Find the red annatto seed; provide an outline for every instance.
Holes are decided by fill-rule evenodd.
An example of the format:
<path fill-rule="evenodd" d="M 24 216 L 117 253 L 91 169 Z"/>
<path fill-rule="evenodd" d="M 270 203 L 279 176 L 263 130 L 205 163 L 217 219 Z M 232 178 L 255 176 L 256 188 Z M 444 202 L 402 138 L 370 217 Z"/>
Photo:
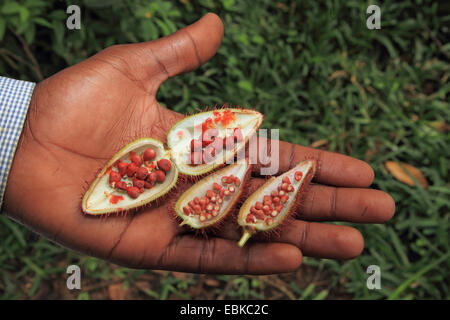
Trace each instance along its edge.
<path fill-rule="evenodd" d="M 120 181 L 116 183 L 115 187 L 122 190 L 126 191 L 128 187 L 126 182 L 122 181 Z"/>
<path fill-rule="evenodd" d="M 224 192 L 224 196 L 229 197 L 231 193 L 230 192 L 229 190 L 225 190 Z"/>
<path fill-rule="evenodd" d="M 246 222 L 249 223 L 255 223 L 256 221 L 255 216 L 252 214 L 248 214 L 246 218 Z"/>
<path fill-rule="evenodd" d="M 139 197 L 140 193 L 140 192 L 139 188 L 138 188 L 134 186 L 130 187 L 127 188 L 127 193 L 131 198 L 135 199 Z"/>
<path fill-rule="evenodd" d="M 251 206 L 250 211 L 251 213 L 255 213 L 257 210 L 255 206 Z"/>
<path fill-rule="evenodd" d="M 288 192 L 293 192 L 294 191 L 294 187 L 291 185 L 289 185 L 287 191 Z"/>
<path fill-rule="evenodd" d="M 273 217 L 276 217 L 277 216 L 279 212 L 276 210 L 272 210 L 274 211 L 271 211 L 270 215 Z"/>
<path fill-rule="evenodd" d="M 289 185 L 286 183 L 282 183 L 281 187 L 283 191 L 287 191 Z"/>
<path fill-rule="evenodd" d="M 200 152 L 194 152 L 190 154 L 190 164 L 194 165 L 198 165 L 202 163 L 202 151 L 198 151 Z"/>
<path fill-rule="evenodd" d="M 234 183 L 238 188 L 240 186 L 241 182 L 241 180 L 237 177 L 235 177 L 234 182 Z"/>
<path fill-rule="evenodd" d="M 287 193 L 283 190 L 280 190 L 279 195 L 281 197 L 285 195 Z"/>
<path fill-rule="evenodd" d="M 170 171 L 171 167 L 171 162 L 167 159 L 160 159 L 157 163 L 158 168 L 166 172 Z"/>
<path fill-rule="evenodd" d="M 205 130 L 202 134 L 202 146 L 205 147 L 212 143 L 217 135 L 218 137 L 219 132 L 217 129 L 213 128 Z"/>
<path fill-rule="evenodd" d="M 210 198 L 210 201 L 214 203 L 217 201 L 217 197 L 215 196 L 214 196 Z"/>
<path fill-rule="evenodd" d="M 121 180 L 121 176 L 118 172 L 112 171 L 111 171 L 109 175 L 109 182 L 110 184 L 119 182 Z"/>
<path fill-rule="evenodd" d="M 124 162 L 119 162 L 117 167 L 118 167 L 119 174 L 122 176 L 124 176 L 125 175 L 127 171 L 128 163 Z"/>
<path fill-rule="evenodd" d="M 188 205 L 193 209 L 196 204 L 195 205 L 194 201 L 190 201 L 189 200 Z"/>
<path fill-rule="evenodd" d="M 221 200 L 223 198 L 225 194 L 225 190 L 223 189 L 222 188 L 219 192 L 219 196 Z"/>
<path fill-rule="evenodd" d="M 206 220 L 206 216 L 203 214 L 199 216 L 200 223 L 201 222 L 207 221 Z"/>
<path fill-rule="evenodd" d="M 265 216 L 264 218 L 264 212 L 261 210 L 256 210 L 254 213 L 254 214 L 258 220 L 264 220 Z"/>
<path fill-rule="evenodd" d="M 212 211 L 214 207 L 212 206 L 214 205 L 209 204 L 206 206 L 206 210 L 208 211 Z"/>
<path fill-rule="evenodd" d="M 272 201 L 271 196 L 266 195 L 263 197 L 263 201 L 266 202 L 271 202 Z"/>
<path fill-rule="evenodd" d="M 219 205 L 215 205 L 214 208 L 215 211 L 219 211 L 220 210 L 220 206 Z"/>
<path fill-rule="evenodd" d="M 133 181 L 133 186 L 134 186 L 140 189 L 145 187 L 145 181 L 134 178 Z"/>
<path fill-rule="evenodd" d="M 278 190 L 279 193 L 282 189 L 280 184 L 277 188 Z"/>
<path fill-rule="evenodd" d="M 259 210 L 263 208 L 263 204 L 261 202 L 257 201 L 255 204 L 255 208 Z"/>
<path fill-rule="evenodd" d="M 278 192 L 274 190 L 271 192 L 271 196 L 273 197 L 277 197 L 278 196 Z"/>
<path fill-rule="evenodd" d="M 295 172 L 295 173 L 294 177 L 296 181 L 300 181 L 302 179 L 303 173 L 304 172 L 299 171 Z"/>
<path fill-rule="evenodd" d="M 263 211 L 266 215 L 270 213 L 271 209 L 271 207 L 267 205 L 264 205 L 262 209 Z"/>
<path fill-rule="evenodd" d="M 144 186 L 144 188 L 149 189 L 153 188 L 153 184 L 149 182 L 145 181 Z"/>
<path fill-rule="evenodd" d="M 288 201 L 289 197 L 290 196 L 285 195 L 280 198 L 280 202 L 284 204 L 285 203 Z"/>
<path fill-rule="evenodd" d="M 291 184 L 291 182 L 288 176 L 284 176 L 286 177 L 283 177 L 282 182 L 284 183 Z"/>
<path fill-rule="evenodd" d="M 216 196 L 216 194 L 211 190 L 207 190 L 206 195 L 208 198 L 211 198 Z"/>
<path fill-rule="evenodd" d="M 184 214 L 188 215 L 189 216 L 192 212 L 192 211 L 188 206 L 184 206 L 186 207 L 183 207 L 183 210 Z"/>
<path fill-rule="evenodd" d="M 153 172 L 151 172 L 148 176 L 146 181 L 153 184 L 157 181 L 158 175 L 155 171 Z"/>
<path fill-rule="evenodd" d="M 156 177 L 156 181 L 159 182 L 163 182 L 165 179 L 165 173 L 161 170 L 157 170 L 151 173 L 154 174 L 155 174 Z"/>
<path fill-rule="evenodd" d="M 278 213 L 282 211 L 283 207 L 283 205 L 277 205 L 275 208 L 275 209 Z"/>
<path fill-rule="evenodd" d="M 140 167 L 142 165 L 143 161 L 143 159 L 139 156 L 135 154 L 134 154 L 130 156 L 130 161 L 133 163 L 138 167 Z"/>
<path fill-rule="evenodd" d="M 211 213 L 207 213 L 206 215 L 206 219 L 208 220 L 212 218 L 212 214 Z"/>
<path fill-rule="evenodd" d="M 202 210 L 200 205 L 196 204 L 193 209 L 194 209 L 194 211 L 198 214 L 200 214 Z"/>
<path fill-rule="evenodd" d="M 222 177 L 221 180 L 222 184 L 226 185 L 227 183 L 228 185 L 228 177 L 226 176 Z"/>
<path fill-rule="evenodd" d="M 224 199 L 221 198 L 217 199 L 217 203 L 220 204 L 224 203 L 223 202 L 223 200 Z"/>
<path fill-rule="evenodd" d="M 141 167 L 137 170 L 136 177 L 141 180 L 145 180 L 148 176 L 148 171 L 145 167 Z"/>
<path fill-rule="evenodd" d="M 137 171 L 138 169 L 138 168 L 135 163 L 132 163 L 128 164 L 127 168 L 126 173 L 128 177 L 133 177 Z"/>
<path fill-rule="evenodd" d="M 235 191 L 235 187 L 231 186 L 230 187 L 229 185 L 228 190 L 230 193 L 234 193 Z"/>
<path fill-rule="evenodd" d="M 235 128 L 234 130 L 233 137 L 234 135 L 234 140 L 239 143 L 243 141 L 244 141 L 243 135 L 241 129 L 239 128 Z"/>
<path fill-rule="evenodd" d="M 191 152 L 197 152 L 201 150 L 202 148 L 202 142 L 200 140 L 192 139 L 190 144 L 191 148 Z"/>
<path fill-rule="evenodd" d="M 195 204 L 199 204 L 200 203 L 200 199 L 197 197 L 195 197 L 193 201 L 194 201 Z"/>
<path fill-rule="evenodd" d="M 270 226 L 271 225 L 273 224 L 273 219 L 269 218 L 268 217 L 265 221 L 266 225 Z"/>
<path fill-rule="evenodd" d="M 219 191 L 223 189 L 224 188 L 217 183 L 214 183 L 213 186 L 213 190 Z"/>
<path fill-rule="evenodd" d="M 144 151 L 143 156 L 144 161 L 151 161 L 156 157 L 156 153 L 152 148 L 148 148 Z"/>
<path fill-rule="evenodd" d="M 219 213 L 219 212 L 215 210 L 212 211 L 212 216 L 215 217 L 217 217 Z"/>
<path fill-rule="evenodd" d="M 272 200 L 273 203 L 276 204 L 280 203 L 280 198 L 278 197 L 273 197 Z"/>

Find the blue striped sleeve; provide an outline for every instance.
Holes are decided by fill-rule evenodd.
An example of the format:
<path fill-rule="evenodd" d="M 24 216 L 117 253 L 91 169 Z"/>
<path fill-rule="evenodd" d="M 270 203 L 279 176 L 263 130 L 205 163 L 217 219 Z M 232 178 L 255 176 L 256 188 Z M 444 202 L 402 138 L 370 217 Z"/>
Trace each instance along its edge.
<path fill-rule="evenodd" d="M 3 202 L 3 198 L 9 173 L 14 155 L 22 130 L 28 109 L 35 83 L 31 82 L 16 80 L 0 76 L 0 209 Z"/>

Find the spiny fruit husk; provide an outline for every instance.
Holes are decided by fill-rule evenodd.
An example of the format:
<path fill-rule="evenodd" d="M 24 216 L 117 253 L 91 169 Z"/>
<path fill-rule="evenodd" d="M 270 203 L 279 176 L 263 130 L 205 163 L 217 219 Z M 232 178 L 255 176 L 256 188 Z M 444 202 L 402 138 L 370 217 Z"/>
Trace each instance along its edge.
<path fill-rule="evenodd" d="M 162 159 L 169 159 L 169 153 L 165 150 L 163 145 L 160 141 L 150 138 L 141 138 L 127 145 L 118 152 L 113 157 L 102 170 L 92 184 L 86 193 L 82 201 L 82 211 L 91 215 L 98 215 L 125 211 L 142 206 L 162 196 L 170 190 L 176 183 L 178 176 L 178 171 L 175 165 L 171 163 L 169 171 L 159 170 L 157 163 Z M 118 163 L 125 163 L 129 166 L 132 162 L 130 158 L 134 156 L 142 156 L 147 149 L 155 150 L 154 159 L 146 161 L 142 160 L 142 164 L 139 168 L 147 168 L 149 179 L 151 172 L 163 171 L 165 176 L 163 181 L 153 181 L 151 188 L 144 187 L 140 189 L 137 198 L 133 198 L 127 191 L 117 187 L 117 182 L 111 183 L 111 173 L 114 172 L 120 175 L 118 165 Z M 129 188 L 133 187 L 136 174 L 130 176 L 125 172 L 121 177 L 121 181 L 125 182 Z"/>
<path fill-rule="evenodd" d="M 144 205 L 161 197 L 173 188 L 177 181 L 179 171 L 186 176 L 200 176 L 208 173 L 224 165 L 243 149 L 251 136 L 256 133 L 263 120 L 263 115 L 257 111 L 234 108 L 224 108 L 199 113 L 185 118 L 174 125 L 170 130 L 167 137 L 167 143 L 170 149 L 166 150 L 162 142 L 151 138 L 142 138 L 132 142 L 116 153 L 99 174 L 86 193 L 82 202 L 82 209 L 85 214 L 97 215 L 127 211 Z M 133 156 L 138 168 L 144 167 L 149 170 L 149 174 L 156 170 L 166 173 L 161 181 L 145 181 L 135 173 L 131 175 L 121 173 L 121 168 L 115 166 L 119 162 L 130 164 Z M 144 161 L 147 148 L 157 155 L 149 161 Z M 192 165 L 191 160 L 194 153 L 201 156 L 200 163 Z M 166 159 L 164 163 L 158 164 L 160 159 Z M 171 168 L 166 172 L 166 166 Z"/>
<path fill-rule="evenodd" d="M 283 221 L 287 218 L 296 206 L 295 205 L 306 185 L 310 182 L 314 175 L 316 170 L 316 162 L 312 160 L 307 160 L 297 164 L 294 168 L 279 176 L 271 178 L 253 193 L 244 203 L 239 211 L 238 220 L 239 225 L 243 228 L 243 234 L 238 243 L 239 247 L 243 247 L 249 238 L 258 232 L 267 232 L 272 230 L 281 225 Z"/>
<path fill-rule="evenodd" d="M 181 173 L 190 176 L 195 176 L 202 175 L 222 166 L 235 156 L 238 152 L 242 150 L 252 135 L 256 133 L 263 121 L 263 115 L 257 111 L 244 109 L 230 108 L 225 108 L 198 113 L 185 118 L 177 123 L 170 129 L 167 139 L 167 144 L 171 151 L 171 157 Z M 199 155 L 200 163 L 193 165 L 191 160 L 196 160 L 192 158 L 193 152 Z M 210 156 L 205 163 L 203 155 L 212 150 L 215 156 Z M 209 142 L 203 139 L 207 133 L 213 133 L 216 132 Z M 204 142 L 200 149 L 192 149 L 194 144 L 199 141 Z M 241 138 L 232 136 L 237 132 Z"/>
<path fill-rule="evenodd" d="M 199 181 L 183 193 L 175 205 L 175 211 L 177 215 L 182 221 L 181 225 L 188 225 L 194 229 L 204 229 L 212 226 L 223 220 L 234 207 L 239 199 L 244 188 L 250 172 L 250 164 L 246 158 L 237 162 L 211 174 Z"/>

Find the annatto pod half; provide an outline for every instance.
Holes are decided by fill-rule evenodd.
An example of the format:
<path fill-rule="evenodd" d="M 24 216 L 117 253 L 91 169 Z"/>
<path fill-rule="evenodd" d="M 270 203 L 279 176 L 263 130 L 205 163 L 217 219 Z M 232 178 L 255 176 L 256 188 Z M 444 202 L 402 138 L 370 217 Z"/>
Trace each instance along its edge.
<path fill-rule="evenodd" d="M 243 159 L 233 164 L 229 165 L 224 168 L 209 175 L 199 181 L 184 192 L 175 205 L 175 211 L 178 217 L 183 220 L 180 225 L 186 224 L 195 229 L 201 229 L 216 225 L 219 221 L 223 220 L 234 207 L 241 195 L 250 173 L 250 166 L 247 159 Z"/>
<path fill-rule="evenodd" d="M 142 206 L 162 196 L 175 186 L 177 181 L 179 172 L 187 176 L 196 176 L 208 173 L 224 164 L 242 150 L 249 139 L 259 128 L 263 120 L 263 115 L 257 111 L 233 108 L 225 108 L 198 113 L 187 117 L 174 125 L 169 131 L 167 138 L 168 151 L 162 142 L 151 138 L 141 138 L 130 143 L 116 153 L 100 172 L 84 196 L 82 202 L 82 211 L 87 214 L 99 215 L 125 211 Z"/>
<path fill-rule="evenodd" d="M 277 177 L 273 177 L 254 192 L 244 203 L 239 211 L 238 222 L 243 229 L 243 234 L 238 244 L 242 248 L 249 238 L 258 232 L 266 232 L 272 230 L 281 225 L 283 221 L 293 211 L 301 193 L 314 176 L 316 169 L 316 162 L 312 160 L 307 160 L 297 164 L 294 168 L 283 174 Z"/>

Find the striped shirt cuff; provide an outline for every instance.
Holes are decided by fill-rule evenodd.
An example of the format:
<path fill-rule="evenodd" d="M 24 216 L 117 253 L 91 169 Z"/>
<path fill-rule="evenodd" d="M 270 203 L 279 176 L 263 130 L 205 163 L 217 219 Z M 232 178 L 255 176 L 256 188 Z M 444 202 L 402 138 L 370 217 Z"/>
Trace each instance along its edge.
<path fill-rule="evenodd" d="M 6 78 L 0 76 L 0 211 L 3 202 L 3 198 L 10 169 L 14 155 L 22 130 L 35 84 L 36 83 Z"/>

